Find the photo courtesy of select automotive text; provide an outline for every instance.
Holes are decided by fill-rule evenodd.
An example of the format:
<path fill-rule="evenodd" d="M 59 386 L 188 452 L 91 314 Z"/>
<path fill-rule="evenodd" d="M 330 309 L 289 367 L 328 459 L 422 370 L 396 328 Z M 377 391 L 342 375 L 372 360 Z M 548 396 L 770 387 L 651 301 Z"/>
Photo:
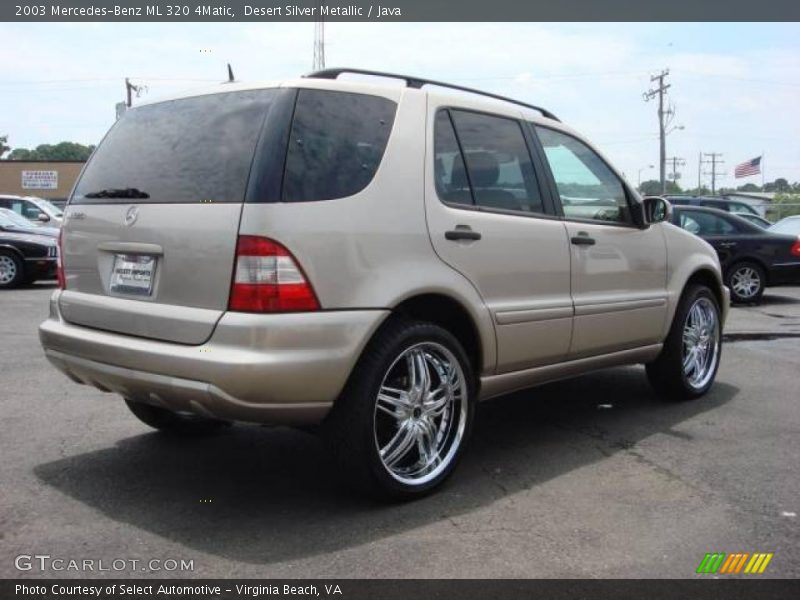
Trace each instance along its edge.
<path fill-rule="evenodd" d="M 800 3 L 792 0 L 318 0 L 9 0 L 0 9 L 0 600 L 159 599 L 528 600 L 786 600 L 800 597 Z"/>

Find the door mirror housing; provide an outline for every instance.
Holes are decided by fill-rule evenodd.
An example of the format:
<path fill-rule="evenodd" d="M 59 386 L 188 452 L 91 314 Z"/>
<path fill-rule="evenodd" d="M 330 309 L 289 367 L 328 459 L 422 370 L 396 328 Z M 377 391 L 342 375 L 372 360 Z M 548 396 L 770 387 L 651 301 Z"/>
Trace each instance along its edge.
<path fill-rule="evenodd" d="M 671 220 L 672 212 L 672 205 L 665 199 L 658 196 L 649 196 L 642 199 L 643 216 L 645 223 L 650 224 L 663 222 Z"/>
<path fill-rule="evenodd" d="M 45 213 L 43 212 L 39 212 L 36 218 L 37 221 L 42 222 L 46 222 L 50 221 L 50 217 Z"/>

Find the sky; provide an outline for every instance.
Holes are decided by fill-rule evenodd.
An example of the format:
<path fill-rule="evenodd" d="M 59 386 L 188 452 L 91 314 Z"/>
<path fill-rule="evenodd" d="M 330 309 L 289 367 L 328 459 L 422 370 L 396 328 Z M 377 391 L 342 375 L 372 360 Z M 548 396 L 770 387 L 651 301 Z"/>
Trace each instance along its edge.
<path fill-rule="evenodd" d="M 644 102 L 642 94 L 652 86 L 650 76 L 668 67 L 668 101 L 675 110 L 673 125 L 683 126 L 667 136 L 667 156 L 686 159 L 681 169 L 683 188 L 698 185 L 698 153 L 723 153 L 717 187 L 761 182 L 761 176 L 734 180 L 734 165 L 763 154 L 766 181 L 782 176 L 792 182 L 800 180 L 800 23 L 737 23 L 326 23 L 326 27 L 326 66 L 345 66 L 411 74 L 476 87 L 544 106 L 589 138 L 633 182 L 658 178 L 658 125 L 655 102 Z M 66 140 L 95 145 L 114 121 L 114 104 L 125 99 L 124 77 L 145 88 L 148 100 L 226 80 L 226 63 L 232 63 L 237 80 L 258 81 L 294 77 L 312 70 L 314 23 L 303 23 L 0 23 L 0 134 L 8 134 L 11 147 L 29 147 Z"/>

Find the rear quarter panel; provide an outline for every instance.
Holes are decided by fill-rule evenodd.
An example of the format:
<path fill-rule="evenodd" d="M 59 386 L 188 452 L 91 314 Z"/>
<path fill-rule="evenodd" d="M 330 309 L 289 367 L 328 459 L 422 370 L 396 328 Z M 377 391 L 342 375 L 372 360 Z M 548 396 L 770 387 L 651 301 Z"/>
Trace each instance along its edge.
<path fill-rule="evenodd" d="M 323 201 L 292 203 L 245 203 L 239 233 L 270 237 L 286 246 L 297 259 L 310 281 L 324 310 L 393 308 L 406 299 L 420 294 L 439 293 L 458 301 L 471 315 L 482 341 L 483 371 L 492 371 L 496 363 L 496 344 L 494 327 L 489 314 L 476 290 L 465 278 L 440 260 L 432 248 L 425 219 L 424 192 L 426 101 L 424 92 L 406 89 L 401 92 L 393 129 L 381 164 L 373 180 L 364 190 L 350 197 Z"/>

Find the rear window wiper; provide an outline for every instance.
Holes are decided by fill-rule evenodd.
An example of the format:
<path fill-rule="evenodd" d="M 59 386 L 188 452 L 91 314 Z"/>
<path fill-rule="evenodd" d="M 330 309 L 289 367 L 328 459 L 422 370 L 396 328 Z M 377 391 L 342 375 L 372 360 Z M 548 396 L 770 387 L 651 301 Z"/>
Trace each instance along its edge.
<path fill-rule="evenodd" d="M 141 199 L 146 199 L 151 196 L 147 193 L 135 188 L 123 188 L 117 189 L 113 188 L 109 188 L 85 194 L 84 197 L 89 198 L 118 198 Z"/>

